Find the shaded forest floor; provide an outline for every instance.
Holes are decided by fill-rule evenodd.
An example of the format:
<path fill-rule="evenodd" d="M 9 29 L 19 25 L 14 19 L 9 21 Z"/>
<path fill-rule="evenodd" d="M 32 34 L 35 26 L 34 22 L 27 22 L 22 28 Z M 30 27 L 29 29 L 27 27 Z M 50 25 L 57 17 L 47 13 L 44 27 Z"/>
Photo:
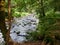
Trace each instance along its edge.
<path fill-rule="evenodd" d="M 44 41 L 39 41 L 41 42 L 31 42 L 21 43 L 21 44 L 13 42 L 9 42 L 8 45 L 51 45 L 50 43 L 46 44 Z M 60 45 L 60 40 L 57 40 L 54 45 Z"/>

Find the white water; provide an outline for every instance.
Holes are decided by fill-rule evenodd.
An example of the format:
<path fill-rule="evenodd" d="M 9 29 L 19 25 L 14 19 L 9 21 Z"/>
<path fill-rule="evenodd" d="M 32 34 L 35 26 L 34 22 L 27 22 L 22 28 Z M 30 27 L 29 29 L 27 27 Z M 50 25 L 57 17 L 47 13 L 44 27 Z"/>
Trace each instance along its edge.
<path fill-rule="evenodd" d="M 0 32 L 0 45 L 4 45 L 5 42 L 3 36 L 1 32 L 1 29 Z"/>
<path fill-rule="evenodd" d="M 26 41 L 27 41 L 26 37 L 23 37 L 28 34 L 25 32 L 28 32 L 35 31 L 38 23 L 38 19 L 36 18 L 34 14 L 28 14 L 30 15 L 20 18 L 16 18 L 15 16 L 14 21 L 12 24 L 10 34 L 12 40 L 19 43 Z M 24 35 L 24 36 L 20 36 L 23 35 Z"/>

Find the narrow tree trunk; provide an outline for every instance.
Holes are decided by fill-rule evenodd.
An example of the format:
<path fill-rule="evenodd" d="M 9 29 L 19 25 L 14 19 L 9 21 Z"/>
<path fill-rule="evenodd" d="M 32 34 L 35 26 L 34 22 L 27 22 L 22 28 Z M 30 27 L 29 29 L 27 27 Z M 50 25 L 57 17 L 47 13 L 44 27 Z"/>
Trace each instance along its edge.
<path fill-rule="evenodd" d="M 45 16 L 44 8 L 43 4 L 43 0 L 41 0 L 41 4 L 42 8 L 41 9 L 43 17 L 44 16 Z"/>
<path fill-rule="evenodd" d="M 40 13 L 42 17 L 45 16 L 44 5 L 43 4 L 43 0 L 39 0 L 40 6 L 41 6 Z"/>
<path fill-rule="evenodd" d="M 10 32 L 11 24 L 11 12 L 10 14 L 11 10 L 11 4 L 10 6 L 11 0 L 8 0 L 8 15 L 9 27 L 7 34 L 7 45 L 9 45 L 10 36 Z"/>

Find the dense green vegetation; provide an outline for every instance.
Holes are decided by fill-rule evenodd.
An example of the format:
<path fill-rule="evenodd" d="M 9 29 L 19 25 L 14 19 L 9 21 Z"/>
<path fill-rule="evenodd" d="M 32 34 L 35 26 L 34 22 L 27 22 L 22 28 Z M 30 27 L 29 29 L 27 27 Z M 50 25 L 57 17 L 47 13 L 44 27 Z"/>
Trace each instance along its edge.
<path fill-rule="evenodd" d="M 37 28 L 37 32 L 33 32 L 28 34 L 30 34 L 30 36 L 27 37 L 32 39 L 31 40 L 39 40 L 40 38 L 43 38 L 44 40 L 52 40 L 54 38 L 51 36 L 51 33 L 54 37 L 56 34 L 55 34 L 56 32 L 54 33 L 51 31 L 60 30 L 60 28 L 59 28 L 60 26 L 59 26 L 59 21 L 60 21 L 60 13 L 59 13 L 60 12 L 59 6 L 60 7 L 60 1 L 59 0 L 56 1 L 56 0 L 15 0 L 13 1 L 13 0 L 11 2 L 12 3 L 12 10 L 13 10 L 13 12 L 19 12 L 18 14 L 17 13 L 16 14 L 15 13 L 14 14 L 12 13 L 12 15 L 19 17 L 19 15 L 21 16 L 21 15 L 23 15 L 23 14 L 21 14 L 21 12 L 27 12 L 27 13 L 36 13 L 39 19 L 39 23 Z M 31 36 L 33 36 L 31 37 Z M 15 14 L 15 15 L 14 15 Z M 52 33 L 53 33 L 53 34 Z M 44 38 L 43 37 L 44 37 Z M 51 38 L 51 39 L 50 39 Z"/>
<path fill-rule="evenodd" d="M 22 17 L 29 14 L 29 13 L 36 13 L 37 16 L 39 20 L 39 23 L 37 27 L 37 29 L 36 29 L 37 31 L 29 33 L 30 36 L 27 37 L 32 39 L 31 40 L 36 41 L 36 40 L 41 40 L 42 39 L 44 42 L 46 40 L 50 42 L 51 41 L 51 42 L 53 41 L 54 42 L 55 39 L 60 39 L 60 35 L 57 35 L 60 34 L 59 32 L 56 31 L 60 31 L 60 9 L 59 9 L 60 8 L 60 0 L 11 0 L 11 16 L 13 16 L 13 17 Z M 8 1 L 6 0 L 6 6 L 3 5 L 2 4 L 4 4 L 5 1 L 4 2 L 2 1 L 3 3 L 0 2 L 1 3 L 1 5 L 0 5 L 0 20 L 1 20 L 1 22 L 3 22 L 3 23 L 0 23 L 0 26 L 1 26 L 1 24 L 4 24 L 4 25 L 2 25 L 2 28 L 1 28 L 3 31 L 2 32 L 4 34 L 5 37 L 5 34 L 4 34 L 4 29 L 6 30 L 5 28 L 6 27 L 4 22 L 5 20 L 3 19 L 8 16 L 5 16 L 5 14 L 2 13 L 2 9 L 6 8 L 5 11 L 3 10 L 4 12 L 6 12 L 6 15 L 8 15 L 8 13 L 7 13 L 8 11 L 7 11 L 7 8 L 8 8 Z M 5 31 L 5 33 L 7 32 Z M 4 15 L 4 16 L 1 16 Z M 56 38 L 59 37 L 59 38 Z M 1 15 L 1 14 L 3 14 Z M 1 18 L 1 17 L 3 17 Z M 2 5 L 2 6 L 1 6 Z M 2 6 L 3 6 L 3 7 Z M 1 19 L 2 19 L 2 20 Z M 4 28 L 3 27 L 4 27 Z M 6 37 L 5 38 L 6 38 Z"/>

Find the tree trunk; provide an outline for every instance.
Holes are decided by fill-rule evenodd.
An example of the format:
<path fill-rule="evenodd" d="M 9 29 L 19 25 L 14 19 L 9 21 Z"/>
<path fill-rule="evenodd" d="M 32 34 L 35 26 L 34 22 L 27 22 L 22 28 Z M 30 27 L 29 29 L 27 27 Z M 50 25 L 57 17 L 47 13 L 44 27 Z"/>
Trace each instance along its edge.
<path fill-rule="evenodd" d="M 45 16 L 44 8 L 43 4 L 43 0 L 41 0 L 41 8 L 42 6 L 41 10 L 42 16 Z"/>
<path fill-rule="evenodd" d="M 11 22 L 11 12 L 10 14 L 11 10 L 11 4 L 10 6 L 11 0 L 8 0 L 8 16 L 9 28 L 7 34 L 7 45 L 9 45 L 10 40 L 11 38 L 10 39 L 10 34 Z"/>
<path fill-rule="evenodd" d="M 40 13 L 43 18 L 45 15 L 44 7 L 43 0 L 39 0 L 41 8 L 41 12 Z"/>
<path fill-rule="evenodd" d="M 0 28 L 3 34 L 3 36 L 6 42 L 6 32 L 7 32 L 5 24 L 5 0 L 0 0 Z"/>

